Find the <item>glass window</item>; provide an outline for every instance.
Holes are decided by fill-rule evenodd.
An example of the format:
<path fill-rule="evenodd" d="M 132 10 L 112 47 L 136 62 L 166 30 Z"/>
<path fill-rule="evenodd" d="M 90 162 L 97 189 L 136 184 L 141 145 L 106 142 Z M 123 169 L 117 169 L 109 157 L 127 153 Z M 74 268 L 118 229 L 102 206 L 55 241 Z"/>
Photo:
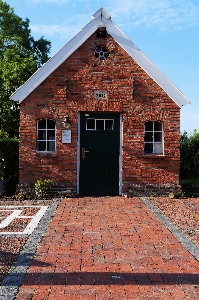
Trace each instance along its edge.
<path fill-rule="evenodd" d="M 44 119 L 46 120 L 38 120 L 37 125 L 37 151 L 46 152 L 54 152 L 55 150 L 55 146 L 56 134 L 55 136 L 56 128 L 56 124 L 54 120 Z"/>
<path fill-rule="evenodd" d="M 154 121 L 149 121 L 145 122 L 145 128 L 144 147 L 144 152 L 150 154 L 150 153 L 159 154 L 163 154 L 163 124 L 162 122 Z"/>
<path fill-rule="evenodd" d="M 39 121 L 38 122 L 38 129 L 46 129 L 46 120 L 41 120 Z"/>
<path fill-rule="evenodd" d="M 87 119 L 87 130 L 95 130 L 95 119 Z"/>
<path fill-rule="evenodd" d="M 109 52 L 108 48 L 107 48 L 104 46 L 97 46 L 95 50 L 95 57 L 99 59 L 100 60 L 106 60 L 108 58 L 109 54 Z"/>
<path fill-rule="evenodd" d="M 50 129 L 55 129 L 55 121 L 51 120 L 47 120 L 47 128 Z"/>
<path fill-rule="evenodd" d="M 154 131 L 158 131 L 162 132 L 162 123 L 160 122 L 154 122 Z"/>
<path fill-rule="evenodd" d="M 145 142 L 152 142 L 153 140 L 153 133 L 151 132 L 145 132 Z"/>
<path fill-rule="evenodd" d="M 96 120 L 96 130 L 104 130 L 104 120 Z"/>
<path fill-rule="evenodd" d="M 153 121 L 147 121 L 149 122 L 145 122 L 145 131 L 149 131 L 153 132 Z"/>
<path fill-rule="evenodd" d="M 88 118 L 86 121 L 86 130 L 89 130 L 108 131 L 114 130 L 114 120 L 112 119 L 92 119 Z"/>
<path fill-rule="evenodd" d="M 105 130 L 113 130 L 113 120 L 105 120 Z"/>

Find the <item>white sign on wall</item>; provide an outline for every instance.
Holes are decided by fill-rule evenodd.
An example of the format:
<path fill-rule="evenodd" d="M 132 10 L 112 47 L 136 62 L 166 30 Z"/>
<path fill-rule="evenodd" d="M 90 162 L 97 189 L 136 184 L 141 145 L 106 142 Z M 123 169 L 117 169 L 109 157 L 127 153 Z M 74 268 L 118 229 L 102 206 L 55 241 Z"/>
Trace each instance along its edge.
<path fill-rule="evenodd" d="M 94 90 L 94 98 L 99 99 L 107 99 L 108 98 L 108 94 L 107 90 Z"/>
<path fill-rule="evenodd" d="M 71 130 L 62 130 L 62 143 L 71 143 Z"/>

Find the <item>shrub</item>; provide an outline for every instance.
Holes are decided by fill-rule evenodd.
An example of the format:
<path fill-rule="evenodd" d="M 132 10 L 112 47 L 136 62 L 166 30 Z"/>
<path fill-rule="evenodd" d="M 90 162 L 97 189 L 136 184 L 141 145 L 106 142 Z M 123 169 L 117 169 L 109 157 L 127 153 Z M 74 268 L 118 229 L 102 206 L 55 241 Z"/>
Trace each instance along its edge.
<path fill-rule="evenodd" d="M 27 200 L 31 200 L 36 198 L 35 190 L 34 187 L 30 187 L 28 183 L 20 183 L 22 184 L 18 184 L 17 187 L 15 195 L 15 199 L 20 200 L 18 201 Z"/>
<path fill-rule="evenodd" d="M 50 179 L 45 179 L 41 178 L 37 180 L 35 184 L 35 192 L 37 197 L 40 198 L 44 198 L 42 197 L 46 196 L 50 189 L 52 184 L 52 180 Z"/>
<path fill-rule="evenodd" d="M 5 181 L 4 186 L 6 191 L 9 192 L 15 192 L 17 183 L 18 183 L 18 178 L 19 158 L 19 143 L 18 139 L 0 139 L 0 179 L 4 180 Z"/>

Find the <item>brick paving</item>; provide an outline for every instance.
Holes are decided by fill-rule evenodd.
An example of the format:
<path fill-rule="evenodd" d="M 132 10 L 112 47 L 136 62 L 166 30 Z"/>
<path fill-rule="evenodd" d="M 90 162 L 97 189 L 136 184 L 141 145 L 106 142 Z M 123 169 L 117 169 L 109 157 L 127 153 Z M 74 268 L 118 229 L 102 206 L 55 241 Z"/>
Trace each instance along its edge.
<path fill-rule="evenodd" d="M 34 257 L 17 295 L 16 300 L 67 299 L 100 299 L 129 299 L 173 299 L 199 299 L 199 263 L 182 245 L 173 235 L 157 218 L 147 206 L 138 198 L 109 197 L 95 198 L 84 198 L 62 199 L 62 200 Z"/>

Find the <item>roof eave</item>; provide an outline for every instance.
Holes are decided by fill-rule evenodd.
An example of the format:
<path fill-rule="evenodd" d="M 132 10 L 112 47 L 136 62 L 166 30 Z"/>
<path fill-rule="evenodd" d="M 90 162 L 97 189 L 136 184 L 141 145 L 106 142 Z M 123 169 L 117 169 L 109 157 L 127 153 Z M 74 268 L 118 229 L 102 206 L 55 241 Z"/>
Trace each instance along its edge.
<path fill-rule="evenodd" d="M 21 86 L 11 95 L 10 99 L 21 102 L 41 83 L 58 67 L 79 47 L 98 29 L 99 21 L 100 20 L 92 19 L 89 23 L 64 46 L 38 70 Z M 86 30 L 86 35 L 85 33 Z"/>
<path fill-rule="evenodd" d="M 144 71 L 161 87 L 176 104 L 180 107 L 184 106 L 191 103 L 177 87 L 159 70 L 129 38 L 112 22 L 105 20 L 104 22 L 107 28 L 108 33 L 112 36 L 121 47 L 127 52 Z"/>

